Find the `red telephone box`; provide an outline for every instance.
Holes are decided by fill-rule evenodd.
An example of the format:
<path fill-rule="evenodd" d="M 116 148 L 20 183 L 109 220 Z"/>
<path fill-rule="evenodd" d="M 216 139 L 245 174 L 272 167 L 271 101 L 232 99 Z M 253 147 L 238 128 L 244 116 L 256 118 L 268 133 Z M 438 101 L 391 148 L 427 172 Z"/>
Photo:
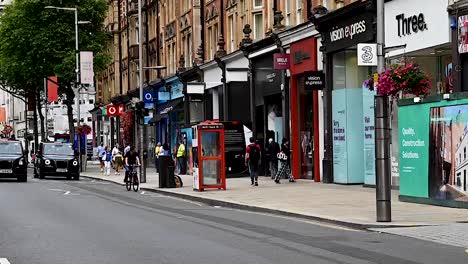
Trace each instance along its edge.
<path fill-rule="evenodd" d="M 194 172 L 194 190 L 203 191 L 206 189 L 222 189 L 226 190 L 225 165 L 224 136 L 224 128 L 223 124 L 208 121 L 197 125 L 198 147 L 198 173 Z"/>

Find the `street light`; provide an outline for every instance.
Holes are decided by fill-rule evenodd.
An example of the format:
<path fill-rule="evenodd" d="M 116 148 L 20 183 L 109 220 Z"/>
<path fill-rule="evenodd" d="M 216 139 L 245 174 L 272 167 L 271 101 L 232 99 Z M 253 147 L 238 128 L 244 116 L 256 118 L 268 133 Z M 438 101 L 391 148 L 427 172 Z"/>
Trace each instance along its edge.
<path fill-rule="evenodd" d="M 80 106 L 80 95 L 79 91 L 80 89 L 79 85 L 80 79 L 79 56 L 79 34 L 78 25 L 89 24 L 92 22 L 90 21 L 78 21 L 78 11 L 77 7 L 62 7 L 50 6 L 46 6 L 45 9 L 51 9 L 69 11 L 73 11 L 75 20 L 75 44 L 76 62 L 76 66 L 75 70 L 76 74 L 75 93 L 76 100 L 75 103 L 77 114 L 77 127 L 81 126 L 80 125 L 81 113 Z M 80 169 L 82 172 L 82 166 L 81 147 L 80 145 L 81 139 L 78 139 L 78 150 L 80 154 Z"/>

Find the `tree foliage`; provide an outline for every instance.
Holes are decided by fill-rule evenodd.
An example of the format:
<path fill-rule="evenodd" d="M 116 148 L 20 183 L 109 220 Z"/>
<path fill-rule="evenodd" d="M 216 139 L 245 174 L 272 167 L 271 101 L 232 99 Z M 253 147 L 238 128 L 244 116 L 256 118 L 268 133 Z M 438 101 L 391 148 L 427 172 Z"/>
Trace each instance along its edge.
<path fill-rule="evenodd" d="M 78 17 L 80 21 L 88 21 L 92 23 L 79 25 L 79 50 L 84 51 L 94 51 L 94 64 L 95 70 L 103 69 L 110 59 L 103 47 L 110 36 L 105 30 L 104 21 L 106 15 L 107 5 L 106 0 L 14 0 L 12 4 L 5 9 L 3 14 L 0 18 L 0 86 L 19 96 L 26 96 L 32 93 L 36 94 L 43 90 L 43 79 L 47 76 L 58 75 L 59 83 L 59 93 L 67 99 L 70 133 L 73 134 L 73 110 L 71 106 L 74 99 L 73 87 L 76 79 L 75 64 L 75 23 L 73 11 L 46 9 L 45 6 L 70 7 L 78 7 Z"/>

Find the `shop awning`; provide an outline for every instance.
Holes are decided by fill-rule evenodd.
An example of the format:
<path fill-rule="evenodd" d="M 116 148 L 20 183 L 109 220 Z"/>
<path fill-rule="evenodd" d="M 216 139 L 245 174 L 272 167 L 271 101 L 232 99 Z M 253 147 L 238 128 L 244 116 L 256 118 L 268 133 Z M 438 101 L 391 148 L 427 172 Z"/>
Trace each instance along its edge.
<path fill-rule="evenodd" d="M 179 105 L 179 104 L 183 102 L 183 98 L 180 98 L 157 106 L 157 111 L 153 118 L 148 122 L 151 124 L 153 124 L 160 121 L 161 119 L 165 117 Z"/>

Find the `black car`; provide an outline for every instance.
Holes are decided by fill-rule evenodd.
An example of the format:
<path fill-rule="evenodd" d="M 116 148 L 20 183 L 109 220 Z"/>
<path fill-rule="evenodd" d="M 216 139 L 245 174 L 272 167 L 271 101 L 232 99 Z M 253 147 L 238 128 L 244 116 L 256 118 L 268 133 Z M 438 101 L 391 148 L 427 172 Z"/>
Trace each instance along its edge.
<path fill-rule="evenodd" d="M 27 158 L 26 154 L 23 150 L 22 143 L 19 141 L 11 140 L 6 141 L 0 141 L 0 178 L 16 178 L 20 182 L 27 182 Z"/>
<path fill-rule="evenodd" d="M 72 144 L 66 143 L 52 142 L 50 143 L 41 143 L 37 152 L 35 161 L 34 170 L 34 177 L 37 178 L 44 179 L 45 176 L 63 176 L 69 179 L 79 180 L 80 175 L 79 168 L 79 163 L 78 158 L 73 148 Z"/>

